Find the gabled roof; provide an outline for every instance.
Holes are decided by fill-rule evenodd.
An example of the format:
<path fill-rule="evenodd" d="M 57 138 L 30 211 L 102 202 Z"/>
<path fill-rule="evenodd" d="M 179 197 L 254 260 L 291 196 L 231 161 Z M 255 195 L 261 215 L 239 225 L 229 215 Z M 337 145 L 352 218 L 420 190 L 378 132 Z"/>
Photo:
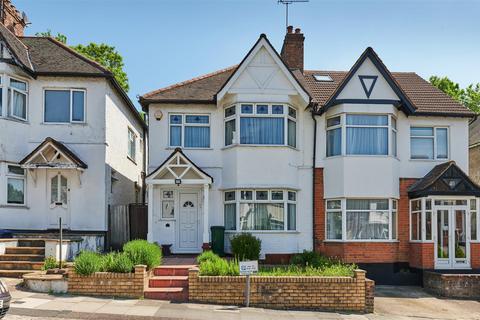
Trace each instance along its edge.
<path fill-rule="evenodd" d="M 444 163 L 443 163 L 436 166 L 421 179 L 414 183 L 408 190 L 409 197 L 412 198 L 434 195 L 469 195 L 480 196 L 480 187 L 476 184 L 458 167 L 454 161 L 449 161 Z"/>
<path fill-rule="evenodd" d="M 209 184 L 213 183 L 213 178 L 207 173 L 199 167 L 190 159 L 184 154 L 181 148 L 176 148 L 165 161 L 149 174 L 146 177 L 146 182 L 148 183 L 155 179 L 153 178 L 157 175 L 163 170 L 166 169 L 171 172 L 175 179 L 182 179 L 183 175 L 188 173 L 188 169 L 192 169 L 204 179 L 208 181 Z M 172 166 L 176 166 L 181 167 L 185 165 L 189 165 L 191 167 L 186 169 L 183 173 L 177 176 L 176 177 L 177 173 L 166 167 Z M 176 158 L 178 163 L 172 165 L 171 161 Z"/>
<path fill-rule="evenodd" d="M 33 66 L 30 60 L 28 49 L 25 44 L 21 42 L 19 38 L 16 36 L 1 23 L 0 24 L 0 39 L 4 41 L 8 48 L 9 48 L 12 55 L 21 68 L 25 70 L 27 73 L 32 74 L 34 70 Z"/>
<path fill-rule="evenodd" d="M 31 161 L 40 155 L 41 151 L 45 149 L 49 145 L 50 145 L 61 153 L 66 158 L 79 168 L 83 169 L 87 169 L 88 167 L 78 156 L 62 143 L 50 137 L 48 137 L 31 152 L 24 158 L 18 164 L 22 165 L 30 164 Z M 49 164 L 48 163 L 47 162 L 40 164 L 44 166 Z"/>
<path fill-rule="evenodd" d="M 362 60 L 371 57 L 383 71 L 393 87 L 403 99 L 404 105 L 410 105 L 411 109 L 404 109 L 412 115 L 474 117 L 473 112 L 413 72 L 390 72 L 372 49 L 368 47 L 355 64 L 360 65 Z M 221 90 L 238 66 L 234 66 L 160 89 L 146 94 L 139 98 L 145 111 L 149 103 L 197 103 L 216 104 L 215 93 Z M 350 71 L 306 70 L 302 73 L 299 69 L 290 70 L 300 84 L 310 96 L 317 112 L 322 112 L 327 104 L 339 90 L 340 86 L 348 82 L 347 76 L 353 74 L 354 65 Z M 329 75 L 333 81 L 317 81 L 314 75 Z"/>

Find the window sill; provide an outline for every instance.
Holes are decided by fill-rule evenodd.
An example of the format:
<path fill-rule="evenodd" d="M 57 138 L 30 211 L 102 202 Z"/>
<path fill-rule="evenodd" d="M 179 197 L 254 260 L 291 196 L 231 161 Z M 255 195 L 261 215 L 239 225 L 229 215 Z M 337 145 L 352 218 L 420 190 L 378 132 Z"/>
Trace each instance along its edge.
<path fill-rule="evenodd" d="M 70 125 L 81 126 L 85 126 L 88 124 L 85 122 L 44 122 L 46 121 L 40 123 L 43 125 Z"/>
<path fill-rule="evenodd" d="M 401 241 L 397 240 L 325 240 L 322 242 L 327 243 L 397 243 Z"/>
<path fill-rule="evenodd" d="M 4 205 L 0 205 L 0 208 L 9 208 L 26 209 L 30 209 L 30 207 L 26 205 L 20 205 L 10 204 L 6 204 Z"/>
<path fill-rule="evenodd" d="M 31 123 L 27 120 L 22 120 L 10 117 L 1 117 L 0 115 L 0 120 L 5 120 L 14 122 L 24 124 L 29 124 Z"/>
<path fill-rule="evenodd" d="M 243 148 L 247 148 L 251 147 L 256 148 L 263 148 L 261 147 L 270 148 L 286 148 L 291 149 L 295 151 L 300 151 L 298 148 L 287 145 L 269 145 L 251 144 L 234 144 L 226 146 L 225 146 L 221 148 L 221 150 L 225 150 L 230 149 L 237 147 Z"/>
<path fill-rule="evenodd" d="M 257 234 L 299 234 L 300 232 L 296 230 L 260 230 L 256 231 L 252 230 L 237 230 L 239 231 L 233 230 L 225 230 L 225 233 L 232 234 L 240 234 L 244 233 Z"/>
<path fill-rule="evenodd" d="M 324 157 L 323 160 L 335 159 L 340 158 L 374 158 L 390 158 L 399 161 L 401 160 L 398 157 L 389 155 L 335 155 L 337 156 Z"/>
<path fill-rule="evenodd" d="M 418 162 L 446 162 L 450 160 L 450 158 L 446 158 L 448 159 L 409 159 L 409 161 Z"/>
<path fill-rule="evenodd" d="M 434 243 L 434 241 L 432 240 L 409 240 L 409 243 L 415 243 L 413 244 L 418 243 Z"/>
<path fill-rule="evenodd" d="M 187 147 L 180 147 L 182 146 L 174 147 L 170 146 L 165 148 L 167 150 L 174 150 L 178 148 L 182 149 L 183 150 L 212 150 L 214 149 L 210 147 L 208 148 L 203 148 Z"/>

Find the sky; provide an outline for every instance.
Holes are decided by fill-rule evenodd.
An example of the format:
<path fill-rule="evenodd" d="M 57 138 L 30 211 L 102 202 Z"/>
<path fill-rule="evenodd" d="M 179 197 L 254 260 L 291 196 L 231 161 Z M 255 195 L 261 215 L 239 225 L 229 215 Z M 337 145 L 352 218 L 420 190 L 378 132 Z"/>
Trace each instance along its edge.
<path fill-rule="evenodd" d="M 285 33 L 285 6 L 277 4 L 277 0 L 12 0 L 18 10 L 26 12 L 31 24 L 26 30 L 26 36 L 50 29 L 54 33 L 60 32 L 68 36 L 68 44 L 106 43 L 114 46 L 122 54 L 130 85 L 129 97 L 138 105 L 137 97 L 150 91 L 239 63 L 257 40 L 261 33 L 265 33 L 276 49 L 280 51 Z M 413 71 L 427 79 L 432 75 L 447 76 L 463 86 L 480 81 L 480 0 L 310 0 L 310 2 L 292 4 L 289 9 L 289 24 L 301 28 L 305 36 L 305 69 L 334 70 L 349 70 L 361 53 L 369 46 L 373 47 L 390 71 Z"/>

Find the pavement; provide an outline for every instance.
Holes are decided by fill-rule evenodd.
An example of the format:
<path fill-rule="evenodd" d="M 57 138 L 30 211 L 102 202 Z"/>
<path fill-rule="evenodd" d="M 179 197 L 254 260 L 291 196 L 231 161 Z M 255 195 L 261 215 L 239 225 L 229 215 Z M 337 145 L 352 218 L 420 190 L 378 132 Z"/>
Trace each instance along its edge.
<path fill-rule="evenodd" d="M 176 319 L 223 320 L 242 320 L 246 319 L 265 320 L 299 319 L 297 320 L 328 319 L 373 320 L 436 319 L 444 320 L 457 319 L 480 319 L 480 301 L 441 299 L 428 294 L 418 287 L 408 287 L 376 286 L 375 312 L 371 314 L 274 310 L 259 308 L 247 308 L 241 307 L 186 303 L 173 303 L 155 300 L 119 299 L 66 295 L 55 295 L 29 292 L 21 288 L 19 279 L 6 279 L 12 294 L 11 308 L 5 320 L 87 319 L 124 320 Z"/>

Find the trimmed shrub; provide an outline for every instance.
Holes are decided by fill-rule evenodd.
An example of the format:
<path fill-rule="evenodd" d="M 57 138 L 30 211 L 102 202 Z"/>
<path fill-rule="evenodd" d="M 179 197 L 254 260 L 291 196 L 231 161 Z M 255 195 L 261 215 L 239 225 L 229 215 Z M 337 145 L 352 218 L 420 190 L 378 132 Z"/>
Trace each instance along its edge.
<path fill-rule="evenodd" d="M 208 250 L 199 255 L 196 259 L 198 264 L 201 264 L 206 261 L 215 261 L 221 258 L 212 251 L 210 250 Z"/>
<path fill-rule="evenodd" d="M 227 259 L 217 258 L 219 259 L 205 260 L 199 265 L 200 276 L 239 276 L 239 271 L 238 262 L 236 259 L 228 261 Z"/>
<path fill-rule="evenodd" d="M 232 237 L 230 241 L 233 255 L 235 256 L 235 258 L 241 261 L 250 260 L 258 260 L 260 255 L 261 247 L 261 240 L 248 233 L 242 233 Z"/>
<path fill-rule="evenodd" d="M 55 269 L 59 267 L 59 264 L 54 257 L 50 256 L 44 260 L 44 263 L 42 267 L 42 270 L 47 271 L 45 270 Z"/>
<path fill-rule="evenodd" d="M 113 253 L 113 258 L 110 263 L 108 267 L 108 272 L 125 273 L 129 273 L 133 271 L 134 266 L 133 262 L 130 259 L 125 253 Z"/>
<path fill-rule="evenodd" d="M 336 262 L 333 260 L 316 252 L 304 250 L 302 253 L 294 255 L 291 259 L 291 264 L 306 267 L 322 268 L 327 267 Z"/>
<path fill-rule="evenodd" d="M 162 256 L 161 255 L 161 250 L 158 245 L 149 242 L 145 240 L 134 240 L 127 243 L 123 246 L 123 251 L 129 258 L 134 265 L 146 265 L 148 269 L 150 269 L 159 265 L 160 265 Z"/>
<path fill-rule="evenodd" d="M 83 251 L 74 259 L 74 269 L 77 274 L 86 276 L 102 270 L 104 264 L 102 256 L 97 253 L 89 251 Z"/>

